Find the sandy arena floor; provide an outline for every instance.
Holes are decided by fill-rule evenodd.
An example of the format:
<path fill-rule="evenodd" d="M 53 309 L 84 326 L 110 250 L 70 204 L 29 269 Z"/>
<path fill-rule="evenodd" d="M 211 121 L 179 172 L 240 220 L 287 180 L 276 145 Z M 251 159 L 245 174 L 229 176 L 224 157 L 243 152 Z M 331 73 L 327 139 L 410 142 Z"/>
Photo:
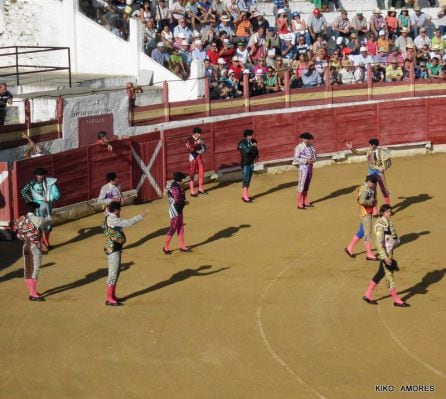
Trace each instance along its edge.
<path fill-rule="evenodd" d="M 165 256 L 161 251 L 168 221 L 166 200 L 149 203 L 150 213 L 142 223 L 127 230 L 128 243 L 123 255 L 124 266 L 117 291 L 125 300 L 125 306 L 116 309 L 104 306 L 106 269 L 100 214 L 55 228 L 52 238 L 55 249 L 44 257 L 38 288 L 47 297 L 44 303 L 29 303 L 22 273 L 19 242 L 1 242 L 0 293 L 0 376 L 1 399 L 31 399 L 215 398 L 230 399 L 317 398 L 340 399 L 395 398 L 446 398 L 446 365 L 445 346 L 446 308 L 444 235 L 446 155 L 435 155 L 395 160 L 387 176 L 396 213 L 394 219 L 403 244 L 395 251 L 401 270 L 396 276 L 397 287 L 412 308 L 395 308 L 383 281 L 377 289 L 378 306 L 370 306 L 360 300 L 378 264 L 366 261 L 362 242 L 356 247 L 357 259 L 349 259 L 343 251 L 359 225 L 355 191 L 366 175 L 366 164 L 339 165 L 316 170 L 310 193 L 316 208 L 300 211 L 295 208 L 296 173 L 254 176 L 252 186 L 256 204 L 242 204 L 239 183 L 208 185 L 209 195 L 192 198 L 185 212 L 187 243 L 193 247 L 193 253 L 179 253 L 176 237 L 172 242 L 173 255 Z M 399 391 L 404 384 L 432 386 L 433 393 L 408 393 Z M 125 207 L 123 217 L 133 216 L 145 206 Z M 376 385 L 391 385 L 395 392 L 377 393 Z"/>

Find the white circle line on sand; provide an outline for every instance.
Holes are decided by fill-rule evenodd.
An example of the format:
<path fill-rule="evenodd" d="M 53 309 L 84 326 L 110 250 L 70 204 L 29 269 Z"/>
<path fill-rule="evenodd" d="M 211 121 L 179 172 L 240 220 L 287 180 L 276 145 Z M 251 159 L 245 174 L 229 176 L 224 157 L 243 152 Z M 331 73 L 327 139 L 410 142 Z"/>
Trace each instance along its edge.
<path fill-rule="evenodd" d="M 416 355 L 407 348 L 400 340 L 393 331 L 388 325 L 382 316 L 382 312 L 378 306 L 377 312 L 380 320 L 386 329 L 388 333 L 398 346 L 411 357 L 418 362 L 434 373 L 443 378 L 446 378 L 446 375 L 441 372 Z"/>
<path fill-rule="evenodd" d="M 274 350 L 269 342 L 264 329 L 261 318 L 262 311 L 263 301 L 271 288 L 284 273 L 289 269 L 296 264 L 298 260 L 295 260 L 284 267 L 267 286 L 263 292 L 260 298 L 256 312 L 256 320 L 263 342 L 271 355 L 280 365 L 302 385 L 314 394 L 320 399 L 326 399 L 326 397 L 324 396 L 310 385 L 303 380 L 298 374 L 291 369 L 288 365 Z M 299 259 L 312 251 L 308 250 L 299 257 Z"/>

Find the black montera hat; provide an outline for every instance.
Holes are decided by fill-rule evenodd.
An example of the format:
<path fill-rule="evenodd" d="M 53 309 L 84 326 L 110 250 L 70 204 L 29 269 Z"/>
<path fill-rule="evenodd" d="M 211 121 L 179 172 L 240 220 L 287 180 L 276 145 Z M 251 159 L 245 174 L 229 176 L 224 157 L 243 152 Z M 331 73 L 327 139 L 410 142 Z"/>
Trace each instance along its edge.
<path fill-rule="evenodd" d="M 299 137 L 302 139 L 305 139 L 310 140 L 314 139 L 313 135 L 312 134 L 308 132 L 306 132 L 302 133 Z"/>
<path fill-rule="evenodd" d="M 199 127 L 194 127 L 192 131 L 194 134 L 197 133 L 201 134 L 202 133 L 202 129 Z"/>
<path fill-rule="evenodd" d="M 173 175 L 174 182 L 175 181 L 180 181 L 186 178 L 188 176 L 182 172 L 175 172 Z"/>
<path fill-rule="evenodd" d="M 42 168 L 36 168 L 33 173 L 36 176 L 44 176 L 48 175 L 48 173 L 46 169 Z"/>
<path fill-rule="evenodd" d="M 379 146 L 379 140 L 377 138 L 373 138 L 369 140 L 369 144 L 372 145 Z"/>
<path fill-rule="evenodd" d="M 253 136 L 254 132 L 252 129 L 246 129 L 244 132 L 244 137 Z"/>

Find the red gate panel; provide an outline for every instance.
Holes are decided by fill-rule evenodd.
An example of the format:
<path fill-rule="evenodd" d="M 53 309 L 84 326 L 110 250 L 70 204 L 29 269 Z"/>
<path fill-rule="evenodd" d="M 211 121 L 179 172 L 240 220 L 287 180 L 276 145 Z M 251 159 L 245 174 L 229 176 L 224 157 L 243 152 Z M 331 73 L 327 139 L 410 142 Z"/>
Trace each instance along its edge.
<path fill-rule="evenodd" d="M 7 162 L 0 162 L 0 226 L 9 226 L 12 218 L 12 213 L 11 206 L 12 208 L 10 188 L 11 180 Z"/>
<path fill-rule="evenodd" d="M 334 138 L 334 110 L 331 108 L 327 109 L 322 109 L 314 111 L 307 111 L 298 113 L 297 118 L 297 126 L 298 134 L 307 131 L 312 133 L 314 137 L 314 144 L 318 153 L 324 153 L 333 152 L 336 150 L 336 146 Z"/>
<path fill-rule="evenodd" d="M 101 131 L 107 132 L 107 137 L 110 138 L 113 136 L 113 114 L 101 114 L 103 115 L 98 115 L 83 117 L 78 117 L 78 132 L 79 142 L 78 147 L 81 147 L 95 143 L 97 139 L 97 133 Z"/>

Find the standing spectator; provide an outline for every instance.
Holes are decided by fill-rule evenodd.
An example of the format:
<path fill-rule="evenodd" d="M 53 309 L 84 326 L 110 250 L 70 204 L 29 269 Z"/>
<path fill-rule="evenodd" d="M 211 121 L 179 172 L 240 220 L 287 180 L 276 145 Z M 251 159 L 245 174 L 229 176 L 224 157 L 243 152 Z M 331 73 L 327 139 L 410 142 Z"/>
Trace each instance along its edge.
<path fill-rule="evenodd" d="M 203 47 L 202 41 L 198 39 L 199 40 L 195 40 L 195 48 L 191 53 L 192 60 L 197 60 L 203 62 L 206 58 L 207 57 L 206 52 Z"/>
<path fill-rule="evenodd" d="M 298 137 L 303 141 L 295 147 L 294 154 L 293 165 L 298 165 L 299 169 L 299 180 L 297 188 L 297 209 L 303 209 L 314 206 L 308 201 L 308 194 L 313 172 L 313 166 L 316 161 L 316 150 L 310 141 L 314 138 L 312 134 L 307 132 L 304 132 Z"/>
<path fill-rule="evenodd" d="M 108 152 L 112 152 L 113 150 L 113 148 L 111 144 L 111 139 L 110 141 L 107 137 L 107 132 L 103 131 L 101 131 L 97 133 L 97 139 L 95 143 L 95 144 L 104 146 L 107 150 Z"/>
<path fill-rule="evenodd" d="M 158 63 L 163 66 L 166 67 L 168 66 L 169 56 L 169 55 L 166 50 L 165 46 L 163 42 L 159 42 L 156 48 L 152 51 L 151 58 Z"/>
<path fill-rule="evenodd" d="M 143 93 L 143 91 L 142 87 L 137 85 L 135 86 L 132 82 L 128 82 L 126 85 L 126 90 L 129 101 L 129 107 L 132 111 L 136 106 L 136 99 L 138 94 Z"/>
<path fill-rule="evenodd" d="M 170 226 L 165 239 L 165 244 L 163 248 L 164 254 L 169 255 L 171 254 L 171 250 L 169 250 L 169 245 L 174 234 L 177 233 L 180 245 L 180 252 L 191 252 L 191 249 L 187 247 L 184 242 L 184 231 L 183 210 L 186 205 L 188 205 L 183 187 L 182 186 L 182 182 L 187 176 L 181 172 L 175 172 L 173 175 L 173 181 L 167 188 L 167 195 L 169 203 L 169 208 Z"/>
<path fill-rule="evenodd" d="M 99 196 L 96 203 L 103 205 L 107 207 L 110 203 L 115 202 L 119 202 L 123 206 L 124 199 L 121 193 L 120 189 L 118 176 L 115 172 L 111 172 L 107 174 L 105 179 L 107 183 L 103 186 L 101 188 Z"/>
<path fill-rule="evenodd" d="M 319 35 L 325 37 L 327 36 L 327 25 L 328 27 L 327 21 L 318 8 L 313 9 L 313 15 L 309 18 L 307 26 L 311 37 L 312 41 L 315 41 L 318 34 Z"/>
<path fill-rule="evenodd" d="M 206 150 L 206 146 L 203 139 L 201 137 L 202 130 L 198 127 L 194 127 L 192 131 L 192 135 L 187 138 L 185 144 L 187 149 L 189 153 L 190 171 L 189 175 L 190 179 L 189 183 L 191 196 L 196 198 L 200 194 L 207 194 L 204 190 L 203 186 L 204 182 L 204 167 L 203 162 L 202 155 Z M 194 184 L 194 178 L 196 173 L 198 173 L 198 193 L 195 193 Z"/>
<path fill-rule="evenodd" d="M 243 42 L 238 42 L 237 44 L 237 48 L 235 54 L 235 56 L 237 56 L 241 66 L 246 66 L 244 65 L 248 63 L 251 64 L 251 60 L 250 59 L 248 50 L 245 46 L 245 43 Z"/>
<path fill-rule="evenodd" d="M 29 301 L 42 301 L 45 299 L 37 293 L 36 287 L 41 265 L 42 253 L 42 246 L 41 241 L 42 231 L 45 227 L 47 220 L 37 215 L 38 210 L 40 206 L 35 202 L 31 201 L 27 203 L 27 213 L 14 221 L 13 224 L 13 229 L 16 233 L 18 238 L 23 241 L 24 274 L 24 279 L 29 291 Z"/>
<path fill-rule="evenodd" d="M 120 218 L 121 206 L 121 202 L 112 202 L 108 205 L 108 209 L 103 224 L 103 229 L 106 240 L 104 250 L 107 257 L 108 265 L 108 275 L 106 287 L 107 296 L 105 304 L 108 306 L 119 306 L 123 304 L 120 301 L 116 296 L 116 287 L 120 273 L 122 248 L 126 241 L 126 238 L 122 228 L 131 226 L 142 221 L 147 214 L 148 210 L 141 211 L 140 214 L 130 219 L 124 220 Z"/>
<path fill-rule="evenodd" d="M 240 15 L 234 22 L 234 24 L 236 28 L 235 34 L 236 38 L 236 41 L 242 41 L 247 42 L 250 35 L 251 34 L 253 33 L 252 29 L 252 25 L 250 21 L 247 17 L 247 12 L 243 11 Z"/>
<path fill-rule="evenodd" d="M 394 226 L 391 220 L 392 210 L 390 205 L 385 204 L 380 207 L 380 217 L 375 224 L 374 228 L 375 236 L 375 244 L 378 251 L 380 262 L 378 271 L 370 282 L 367 290 L 363 297 L 364 301 L 370 304 L 376 305 L 377 301 L 372 299 L 373 292 L 379 282 L 385 277 L 389 291 L 394 301 L 394 306 L 399 307 L 409 307 L 410 305 L 402 300 L 397 294 L 393 274 L 394 272 L 399 270 L 397 263 L 393 258 L 393 250 L 400 242 Z"/>
<path fill-rule="evenodd" d="M 259 156 L 257 145 L 257 141 L 253 137 L 254 131 L 250 129 L 244 130 L 244 138 L 240 140 L 237 147 L 240 153 L 241 157 L 242 181 L 242 201 L 246 203 L 252 203 L 252 198 L 250 197 L 248 192 L 250 184 L 254 169 L 254 162 Z"/>
<path fill-rule="evenodd" d="M 394 36 L 395 38 L 397 34 L 398 25 L 398 21 L 396 15 L 396 9 L 392 6 L 388 11 L 385 19 L 386 25 L 386 30 L 390 39 L 394 40 Z"/>
<path fill-rule="evenodd" d="M 7 84 L 4 82 L 0 82 L 0 126 L 3 126 L 5 122 L 6 113 L 6 109 L 7 105 L 11 105 L 13 101 L 13 96 L 7 89 Z"/>
<path fill-rule="evenodd" d="M 60 194 L 56 184 L 57 178 L 47 177 L 48 173 L 44 168 L 38 168 L 33 171 L 34 176 L 32 180 L 25 185 L 21 190 L 21 194 L 27 203 L 31 202 L 35 202 L 39 204 L 39 207 L 37 211 L 37 216 L 39 216 L 47 221 L 41 239 L 45 251 L 51 249 L 49 239 L 52 228 L 51 223 L 51 215 L 53 204 L 60 199 Z"/>
<path fill-rule="evenodd" d="M 156 7 L 155 19 L 157 27 L 159 32 L 161 32 L 164 30 L 164 26 L 168 25 L 172 25 L 174 20 L 170 11 L 166 4 L 166 0 L 158 0 L 158 3 Z"/>

